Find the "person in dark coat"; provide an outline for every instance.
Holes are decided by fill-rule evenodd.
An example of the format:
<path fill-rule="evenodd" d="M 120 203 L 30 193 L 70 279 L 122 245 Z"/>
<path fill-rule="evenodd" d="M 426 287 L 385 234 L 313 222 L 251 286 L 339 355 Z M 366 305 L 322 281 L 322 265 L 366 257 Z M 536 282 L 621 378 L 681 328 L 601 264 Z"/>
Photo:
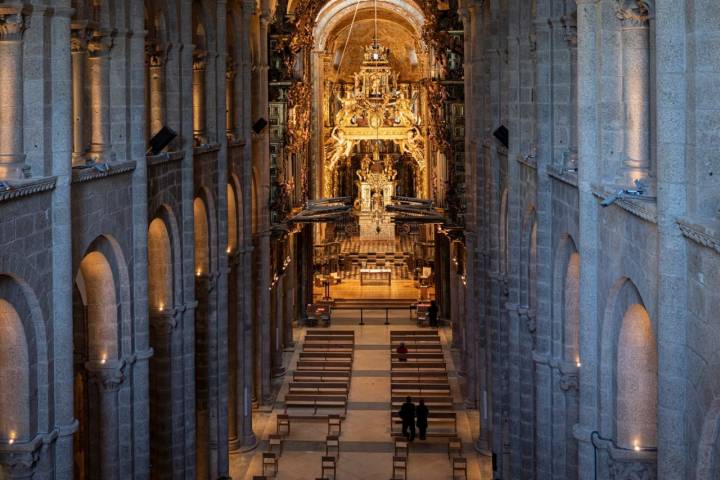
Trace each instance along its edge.
<path fill-rule="evenodd" d="M 397 347 L 396 352 L 397 352 L 399 361 L 404 362 L 408 361 L 407 360 L 407 356 L 408 350 L 404 342 L 401 342 L 399 346 Z"/>
<path fill-rule="evenodd" d="M 416 421 L 417 427 L 419 431 L 419 436 L 420 440 L 425 440 L 428 423 L 428 409 L 424 402 L 424 399 L 420 399 L 419 404 L 416 409 Z"/>
<path fill-rule="evenodd" d="M 412 401 L 411 397 L 407 396 L 405 402 L 401 407 L 399 414 L 402 421 L 402 433 L 410 442 L 414 441 L 415 435 L 416 434 L 415 421 L 416 408 Z"/>
<path fill-rule="evenodd" d="M 429 323 L 430 327 L 438 328 L 438 313 L 439 309 L 435 301 L 436 300 L 432 300 L 430 306 L 428 310 L 429 319 Z"/>

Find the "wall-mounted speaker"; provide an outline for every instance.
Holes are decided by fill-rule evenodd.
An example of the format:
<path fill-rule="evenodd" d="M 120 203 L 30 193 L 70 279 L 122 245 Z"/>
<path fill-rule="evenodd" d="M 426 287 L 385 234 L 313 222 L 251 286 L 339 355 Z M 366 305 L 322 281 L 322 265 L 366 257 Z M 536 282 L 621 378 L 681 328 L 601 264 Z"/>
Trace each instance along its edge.
<path fill-rule="evenodd" d="M 509 134 L 508 130 L 504 125 L 500 125 L 493 133 L 494 137 L 499 140 L 506 149 L 509 145 Z"/>
<path fill-rule="evenodd" d="M 160 153 L 178 134 L 167 126 L 163 126 L 149 141 L 149 150 L 152 155 L 156 155 Z"/>
<path fill-rule="evenodd" d="M 252 129 L 254 133 L 259 134 L 260 134 L 267 125 L 268 121 L 261 117 L 252 125 Z"/>

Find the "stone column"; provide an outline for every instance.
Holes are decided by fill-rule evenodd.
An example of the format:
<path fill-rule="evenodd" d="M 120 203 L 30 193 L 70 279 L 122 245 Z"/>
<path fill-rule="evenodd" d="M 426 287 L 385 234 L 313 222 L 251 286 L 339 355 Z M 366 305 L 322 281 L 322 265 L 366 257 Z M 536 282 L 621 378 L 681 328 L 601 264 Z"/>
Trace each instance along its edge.
<path fill-rule="evenodd" d="M 252 245 L 248 234 L 244 248 L 241 252 L 242 258 L 242 266 L 238 286 L 239 284 L 242 311 L 239 336 L 242 340 L 242 349 L 238 356 L 242 374 L 241 388 L 238 392 L 239 404 L 238 409 L 242 409 L 237 416 L 238 422 L 242 422 L 238 426 L 238 434 L 242 436 L 242 443 L 243 449 L 253 449 L 258 443 L 253 431 L 252 414 L 253 367 L 252 306 L 251 298 L 252 292 Z"/>
<path fill-rule="evenodd" d="M 571 98 L 570 103 L 571 111 L 569 141 L 569 148 L 565 158 L 563 172 L 577 172 L 578 148 L 578 107 L 577 98 L 578 90 L 577 67 L 577 17 L 567 16 L 561 18 L 564 33 L 564 37 L 568 45 L 570 56 L 570 94 Z"/>
<path fill-rule="evenodd" d="M 206 57 L 208 52 L 197 50 L 193 54 L 192 92 L 193 94 L 193 137 L 197 145 L 207 144 L 206 119 L 206 114 L 205 81 L 207 65 Z"/>
<path fill-rule="evenodd" d="M 85 114 L 84 108 L 86 95 L 84 94 L 86 74 L 87 46 L 87 30 L 83 29 L 74 29 L 71 38 L 71 50 L 72 92 L 72 114 L 73 118 L 72 127 L 72 165 L 75 166 L 83 165 L 86 160 L 85 156 L 87 148 L 85 137 L 85 124 L 84 120 Z"/>
<path fill-rule="evenodd" d="M 226 87 L 225 91 L 226 99 L 225 103 L 226 111 L 226 135 L 229 140 L 235 140 L 235 84 L 236 72 L 235 65 L 231 58 L 228 59 L 226 74 Z"/>
<path fill-rule="evenodd" d="M 648 2 L 637 2 L 633 0 L 619 0 L 616 14 L 622 23 L 621 35 L 622 37 L 623 99 L 625 111 L 624 161 L 618 180 L 621 185 L 634 186 L 634 181 L 639 179 L 649 186 L 648 178 L 650 171 L 650 82 L 649 17 Z"/>
<path fill-rule="evenodd" d="M 97 446 L 99 450 L 99 470 L 91 473 L 99 473 L 100 478 L 111 480 L 118 478 L 119 456 L 118 446 L 119 442 L 118 415 L 118 392 L 125 379 L 125 361 L 111 360 L 104 363 L 94 361 L 85 363 L 90 382 L 95 386 L 94 392 L 97 396 L 97 402 L 93 407 L 97 408 L 98 439 L 102 439 Z"/>
<path fill-rule="evenodd" d="M 94 31 L 87 45 L 88 50 L 87 69 L 87 91 L 90 108 L 89 114 L 90 128 L 90 149 L 86 158 L 97 163 L 103 163 L 111 160 L 110 117 L 110 52 L 114 43 L 113 39 L 107 32 Z"/>
<path fill-rule="evenodd" d="M 579 237 L 578 248 L 580 254 L 580 310 L 583 314 L 580 327 L 580 357 L 584 365 L 579 374 L 580 409 L 579 421 L 574 430 L 579 443 L 579 480 L 593 480 L 594 464 L 594 449 L 590 439 L 591 432 L 597 429 L 599 423 L 598 414 L 599 410 L 597 389 L 599 357 L 597 347 L 599 332 L 597 285 L 599 261 L 598 204 L 593 192 L 593 184 L 600 176 L 598 153 L 598 99 L 597 80 L 600 54 L 597 41 L 599 6 L 597 0 L 578 0 L 577 17 L 578 51 L 578 138 L 579 162 L 582 166 L 578 173 L 579 207 Z"/>
<path fill-rule="evenodd" d="M 27 27 L 26 18 L 17 8 L 1 7 L 0 12 L 0 180 L 21 179 L 29 176 L 29 167 L 25 165 L 25 158 L 23 140 L 23 45 L 22 41 L 23 33 Z"/>
<path fill-rule="evenodd" d="M 165 102 L 165 62 L 167 58 L 167 50 L 157 45 L 148 45 L 147 49 L 148 59 L 148 77 L 149 99 L 148 111 L 149 115 L 148 120 L 148 139 L 155 134 L 164 126 L 166 109 Z"/>

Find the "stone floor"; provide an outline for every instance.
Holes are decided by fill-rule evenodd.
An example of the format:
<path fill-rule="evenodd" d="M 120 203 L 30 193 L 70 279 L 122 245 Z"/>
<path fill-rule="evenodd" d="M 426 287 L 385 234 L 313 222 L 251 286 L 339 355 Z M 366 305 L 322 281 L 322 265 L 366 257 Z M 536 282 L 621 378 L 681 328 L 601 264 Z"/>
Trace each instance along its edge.
<path fill-rule="evenodd" d="M 390 435 L 389 415 L 390 411 L 389 345 L 390 329 L 416 328 L 398 311 L 398 318 L 392 318 L 390 327 L 380 324 L 350 327 L 355 329 L 355 352 L 347 418 L 343 421 L 337 479 L 357 479 L 370 480 L 391 478 L 392 469 L 393 441 Z M 279 458 L 279 480 L 311 480 L 320 477 L 320 461 L 323 454 L 327 423 L 322 421 L 292 421 L 292 433 L 285 439 L 283 455 Z M 254 428 L 261 444 L 252 452 L 231 454 L 231 475 L 233 479 L 252 480 L 253 475 L 261 475 L 261 457 L 266 448 L 268 436 L 275 431 L 275 416 L 282 411 L 282 401 L 304 337 L 305 329 L 297 329 L 294 336 L 298 346 L 294 352 L 287 354 L 288 375 L 278 381 L 276 406 L 263 408 L 254 414 Z M 476 453 L 473 445 L 478 433 L 479 423 L 477 410 L 464 410 L 462 391 L 462 378 L 457 375 L 452 353 L 449 349 L 450 329 L 441 329 L 450 382 L 458 416 L 458 433 L 463 441 L 464 452 L 469 464 L 468 479 L 492 479 L 490 459 Z M 429 438 L 424 441 L 417 440 L 411 445 L 408 462 L 408 480 L 437 480 L 452 479 L 450 462 L 446 453 L 446 438 Z M 342 326 L 337 328 L 347 329 L 354 323 L 351 318 L 339 319 Z"/>

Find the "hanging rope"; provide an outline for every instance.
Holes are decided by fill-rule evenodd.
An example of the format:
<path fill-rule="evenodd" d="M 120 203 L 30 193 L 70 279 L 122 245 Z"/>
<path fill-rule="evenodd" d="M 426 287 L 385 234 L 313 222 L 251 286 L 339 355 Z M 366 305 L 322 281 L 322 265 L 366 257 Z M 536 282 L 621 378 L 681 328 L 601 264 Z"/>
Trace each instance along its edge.
<path fill-rule="evenodd" d="M 338 71 L 337 78 L 340 79 L 340 76 L 342 64 L 345 54 L 348 43 L 351 36 L 356 17 L 358 11 L 360 0 L 357 0 L 355 6 L 353 17 L 349 29 L 348 34 L 345 41 L 338 66 Z"/>

